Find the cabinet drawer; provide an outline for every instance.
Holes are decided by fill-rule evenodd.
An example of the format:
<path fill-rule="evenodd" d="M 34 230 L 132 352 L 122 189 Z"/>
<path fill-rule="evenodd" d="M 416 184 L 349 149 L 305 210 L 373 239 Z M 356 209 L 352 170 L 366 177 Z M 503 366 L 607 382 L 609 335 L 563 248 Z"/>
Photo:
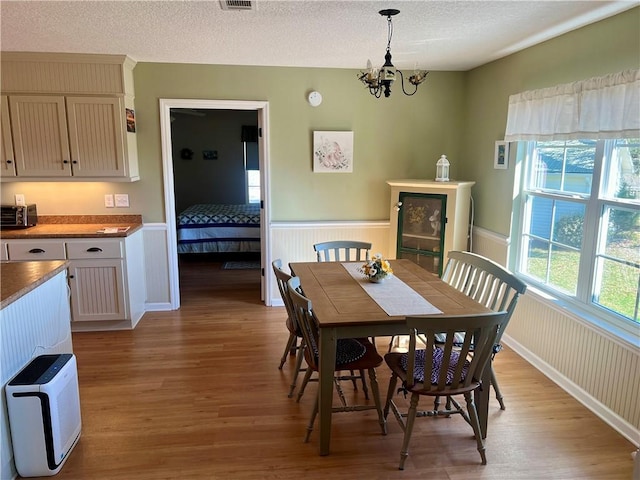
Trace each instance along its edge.
<path fill-rule="evenodd" d="M 67 259 L 111 258 L 122 258 L 123 254 L 122 241 L 117 239 L 111 240 L 98 239 L 94 240 L 88 240 L 67 242 Z"/>
<path fill-rule="evenodd" d="M 63 260 L 66 258 L 64 245 L 64 241 L 35 241 L 26 240 L 17 242 L 7 242 L 9 260 L 15 261 L 36 260 Z"/>

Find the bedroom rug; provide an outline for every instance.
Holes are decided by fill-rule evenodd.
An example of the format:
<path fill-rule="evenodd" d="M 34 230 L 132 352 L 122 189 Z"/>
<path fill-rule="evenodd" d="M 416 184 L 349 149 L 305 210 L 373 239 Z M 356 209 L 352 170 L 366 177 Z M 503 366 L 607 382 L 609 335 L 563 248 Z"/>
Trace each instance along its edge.
<path fill-rule="evenodd" d="M 228 261 L 223 264 L 222 269 L 228 270 L 241 269 L 260 269 L 260 261 Z"/>

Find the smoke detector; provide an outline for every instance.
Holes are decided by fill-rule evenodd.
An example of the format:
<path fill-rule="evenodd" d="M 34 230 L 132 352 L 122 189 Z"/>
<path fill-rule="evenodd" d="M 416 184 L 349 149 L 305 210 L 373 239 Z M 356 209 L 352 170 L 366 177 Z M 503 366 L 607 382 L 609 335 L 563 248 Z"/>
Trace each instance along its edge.
<path fill-rule="evenodd" d="M 220 3 L 222 10 L 249 10 L 256 11 L 256 4 L 255 0 L 220 0 Z"/>

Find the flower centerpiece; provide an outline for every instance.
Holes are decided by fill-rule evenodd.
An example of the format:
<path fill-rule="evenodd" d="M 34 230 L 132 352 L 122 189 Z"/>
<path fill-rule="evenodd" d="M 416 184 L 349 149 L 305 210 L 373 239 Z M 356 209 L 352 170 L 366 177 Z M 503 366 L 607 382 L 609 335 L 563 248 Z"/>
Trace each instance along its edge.
<path fill-rule="evenodd" d="M 377 283 L 382 281 L 393 274 L 393 271 L 388 261 L 384 259 L 380 253 L 374 255 L 372 259 L 363 264 L 358 270 L 368 279 L 372 282 Z"/>

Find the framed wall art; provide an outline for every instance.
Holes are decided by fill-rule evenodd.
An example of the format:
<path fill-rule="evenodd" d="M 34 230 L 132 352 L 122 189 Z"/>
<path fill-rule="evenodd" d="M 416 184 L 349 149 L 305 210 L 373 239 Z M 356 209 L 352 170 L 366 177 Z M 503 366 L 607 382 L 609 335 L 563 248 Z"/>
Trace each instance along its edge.
<path fill-rule="evenodd" d="M 313 131 L 313 171 L 316 173 L 351 173 L 353 170 L 353 131 Z"/>
<path fill-rule="evenodd" d="M 216 150 L 205 150 L 201 153 L 203 154 L 203 159 L 206 160 L 217 160 L 218 158 L 218 151 Z"/>
<path fill-rule="evenodd" d="M 135 111 L 132 109 L 127 108 L 125 109 L 126 115 L 126 126 L 127 132 L 135 133 L 136 131 Z"/>
<path fill-rule="evenodd" d="M 494 165 L 494 169 L 508 169 L 509 146 L 508 142 L 500 141 L 495 141 Z"/>

